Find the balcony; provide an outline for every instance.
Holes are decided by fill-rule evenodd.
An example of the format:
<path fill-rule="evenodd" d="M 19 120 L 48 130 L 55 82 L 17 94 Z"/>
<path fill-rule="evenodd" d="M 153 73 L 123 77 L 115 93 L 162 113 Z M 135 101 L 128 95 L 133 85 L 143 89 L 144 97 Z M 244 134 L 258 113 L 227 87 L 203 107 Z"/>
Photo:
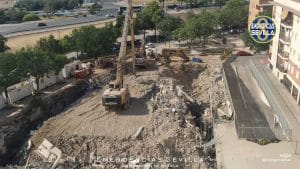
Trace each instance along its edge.
<path fill-rule="evenodd" d="M 279 71 L 283 73 L 287 73 L 287 69 L 285 65 L 287 65 L 285 63 L 287 62 L 279 57 L 277 57 L 277 61 L 276 66 Z"/>
<path fill-rule="evenodd" d="M 278 53 L 279 57 L 280 57 L 284 60 L 288 60 L 289 58 L 289 53 L 284 51 L 278 51 Z"/>
<path fill-rule="evenodd" d="M 291 29 L 293 25 L 293 13 L 289 12 L 288 11 L 287 17 L 284 19 L 282 19 L 281 24 L 281 26 L 287 28 Z"/>
<path fill-rule="evenodd" d="M 280 33 L 279 38 L 281 41 L 282 42 L 286 44 L 290 44 L 292 35 L 292 29 L 283 27 L 280 28 Z"/>
<path fill-rule="evenodd" d="M 278 48 L 278 55 L 281 59 L 286 60 L 290 59 L 289 58 L 289 54 L 288 50 L 289 52 L 289 47 L 288 46 L 281 43 L 279 43 Z"/>

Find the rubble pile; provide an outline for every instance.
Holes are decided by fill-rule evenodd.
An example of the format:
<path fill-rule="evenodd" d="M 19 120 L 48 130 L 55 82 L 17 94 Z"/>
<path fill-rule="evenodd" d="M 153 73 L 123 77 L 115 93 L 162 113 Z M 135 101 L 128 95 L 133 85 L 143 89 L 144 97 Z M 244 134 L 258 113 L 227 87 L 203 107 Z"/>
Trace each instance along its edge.
<path fill-rule="evenodd" d="M 213 113 L 209 113 L 210 109 L 215 110 L 217 111 L 217 115 L 220 116 L 230 118 L 232 115 L 232 111 L 230 107 L 230 104 L 228 96 L 226 92 L 225 83 L 222 74 L 223 74 L 222 70 L 222 64 L 221 60 L 217 57 L 216 59 L 210 60 L 206 60 L 207 68 L 198 75 L 198 78 L 194 79 L 192 85 L 193 90 L 191 95 L 197 99 L 202 101 L 203 105 L 207 105 L 204 115 L 209 114 L 213 115 L 211 114 Z"/>
<path fill-rule="evenodd" d="M 159 76 L 158 74 L 146 74 L 135 77 L 133 76 L 128 78 L 128 83 L 131 87 L 131 94 L 135 97 L 148 100 L 147 104 L 149 109 L 149 113 L 151 118 L 150 123 L 146 123 L 138 128 L 132 135 L 127 138 L 119 138 L 99 135 L 95 136 L 62 135 L 58 136 L 46 138 L 63 153 L 57 168 L 67 168 L 65 167 L 78 168 L 88 168 L 105 166 L 107 168 L 118 168 L 126 166 L 140 167 L 167 168 L 171 167 L 178 168 L 209 168 L 210 164 L 207 164 L 205 158 L 211 158 L 203 149 L 201 132 L 196 122 L 201 115 L 201 109 L 193 110 L 188 109 L 190 104 L 198 104 L 190 98 L 187 93 L 183 91 L 182 86 L 178 85 L 178 82 L 172 78 Z M 31 156 L 27 168 L 34 168 L 38 164 L 45 166 L 49 165 L 49 161 L 41 164 L 42 158 L 35 151 L 31 151 Z M 195 117 L 197 113 L 199 117 Z"/>
<path fill-rule="evenodd" d="M 17 160 L 17 155 L 21 147 L 26 141 L 29 136 L 30 131 L 38 126 L 40 122 L 46 120 L 47 118 L 55 115 L 62 111 L 65 107 L 75 101 L 77 97 L 84 95 L 87 87 L 87 83 L 82 80 L 77 80 L 71 84 L 67 85 L 60 89 L 55 92 L 48 95 L 35 98 L 31 100 L 29 104 L 22 108 L 16 111 L 13 116 L 0 120 L 0 164 L 5 164 L 9 162 Z"/>
<path fill-rule="evenodd" d="M 221 63 L 212 63 L 206 61 L 205 63 L 181 62 L 170 63 L 170 65 L 159 66 L 158 70 L 138 72 L 136 76 L 126 76 L 124 84 L 128 86 L 132 101 L 130 109 L 119 113 L 115 112 L 107 112 L 99 102 L 102 90 L 98 89 L 91 92 L 66 109 L 63 113 L 48 120 L 32 137 L 32 144 L 19 164 L 29 169 L 50 168 L 54 166 L 58 168 L 139 168 L 197 168 L 203 169 L 216 167 L 214 146 L 205 146 L 213 136 L 211 122 L 206 119 L 212 119 L 211 104 L 217 109 L 222 109 L 225 113 L 225 106 L 226 100 L 225 89 L 221 74 Z M 55 150 L 60 155 L 50 155 Z M 107 121 L 114 124 L 109 127 Z M 85 131 L 94 131 L 89 134 Z M 109 131 L 115 132 L 111 135 Z"/>

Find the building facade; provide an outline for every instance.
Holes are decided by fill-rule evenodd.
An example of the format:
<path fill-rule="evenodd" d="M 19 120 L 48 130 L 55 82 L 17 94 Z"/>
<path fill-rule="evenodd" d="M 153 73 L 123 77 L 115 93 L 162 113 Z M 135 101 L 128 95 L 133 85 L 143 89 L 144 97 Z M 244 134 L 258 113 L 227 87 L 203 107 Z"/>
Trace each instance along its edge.
<path fill-rule="evenodd" d="M 261 13 L 269 11 L 271 12 L 272 11 L 272 7 L 271 0 L 250 0 L 249 6 L 249 10 L 248 25 L 248 27 L 251 23 L 256 17 L 259 13 Z"/>
<path fill-rule="evenodd" d="M 270 47 L 269 60 L 270 64 L 269 65 L 272 70 L 273 74 L 280 80 L 289 91 L 299 105 L 300 105 L 300 1 L 292 0 L 273 0 L 273 18 L 276 24 L 277 28 L 276 34 Z"/>

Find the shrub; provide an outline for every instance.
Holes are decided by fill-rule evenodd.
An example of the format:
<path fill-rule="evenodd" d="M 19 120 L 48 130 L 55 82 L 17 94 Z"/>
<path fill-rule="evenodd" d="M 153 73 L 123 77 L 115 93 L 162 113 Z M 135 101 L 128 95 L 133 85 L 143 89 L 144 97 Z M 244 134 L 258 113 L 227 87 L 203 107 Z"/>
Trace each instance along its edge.
<path fill-rule="evenodd" d="M 28 21 L 35 21 L 40 19 L 36 14 L 32 13 L 28 14 L 27 14 L 23 17 L 23 21 L 25 22 Z"/>

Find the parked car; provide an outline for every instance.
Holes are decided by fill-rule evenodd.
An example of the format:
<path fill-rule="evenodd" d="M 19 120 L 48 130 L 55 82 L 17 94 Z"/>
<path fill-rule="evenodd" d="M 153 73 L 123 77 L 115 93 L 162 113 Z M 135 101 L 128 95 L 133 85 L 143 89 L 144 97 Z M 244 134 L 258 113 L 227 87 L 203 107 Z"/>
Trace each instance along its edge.
<path fill-rule="evenodd" d="M 154 48 L 156 46 L 152 43 L 149 43 L 145 45 L 146 50 L 147 49 L 150 48 Z"/>
<path fill-rule="evenodd" d="M 48 24 L 44 23 L 41 22 L 36 25 L 39 27 L 48 26 L 46 25 Z"/>
<path fill-rule="evenodd" d="M 236 56 L 252 56 L 253 54 L 249 52 L 241 50 L 237 50 L 239 51 L 235 51 L 233 54 Z"/>

